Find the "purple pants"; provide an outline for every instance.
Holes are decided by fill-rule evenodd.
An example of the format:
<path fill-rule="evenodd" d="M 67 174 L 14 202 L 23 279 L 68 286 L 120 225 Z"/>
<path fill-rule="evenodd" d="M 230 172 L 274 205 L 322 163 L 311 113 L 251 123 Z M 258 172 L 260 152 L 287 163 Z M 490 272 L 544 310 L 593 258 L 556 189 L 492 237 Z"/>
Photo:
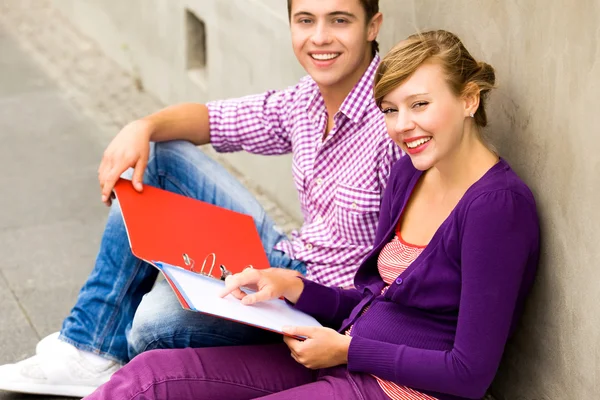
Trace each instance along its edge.
<path fill-rule="evenodd" d="M 205 399 L 217 400 L 226 399 L 269 399 L 305 400 L 332 399 L 389 400 L 373 377 L 368 374 L 349 373 L 346 366 L 341 366 L 319 370 L 310 370 L 297 363 L 291 358 L 289 350 L 285 344 L 274 345 L 223 347 L 195 349 L 157 350 L 146 352 L 134 358 L 130 363 L 113 375 L 110 381 L 85 398 L 89 400 L 110 399 L 128 400 L 171 399 L 181 400 L 190 399 Z"/>

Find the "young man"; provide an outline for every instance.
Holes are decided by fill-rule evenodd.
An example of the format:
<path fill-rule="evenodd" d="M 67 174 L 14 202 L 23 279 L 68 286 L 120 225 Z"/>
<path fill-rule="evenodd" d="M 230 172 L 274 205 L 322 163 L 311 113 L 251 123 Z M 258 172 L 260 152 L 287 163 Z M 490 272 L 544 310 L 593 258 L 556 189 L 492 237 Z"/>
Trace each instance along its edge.
<path fill-rule="evenodd" d="M 372 246 L 380 201 L 392 164 L 401 156 L 400 151 L 387 135 L 383 118 L 372 97 L 372 82 L 378 62 L 376 38 L 382 21 L 377 0 L 288 0 L 293 48 L 297 59 L 309 74 L 296 85 L 285 90 L 206 104 L 184 104 L 173 106 L 125 126 L 106 150 L 98 172 L 103 201 L 110 205 L 113 186 L 121 174 L 131 168 L 134 188 L 142 191 L 142 182 L 253 216 L 271 265 L 296 270 L 313 280 L 331 286 L 350 286 L 357 267 Z M 85 396 L 107 380 L 121 365 L 140 352 L 160 347 L 195 347 L 261 343 L 278 339 L 262 330 L 183 310 L 164 281 L 153 287 L 158 271 L 132 256 L 118 205 L 114 204 L 111 209 L 95 268 L 80 293 L 77 303 L 63 324 L 61 332 L 47 337 L 38 344 L 35 356 L 21 362 L 0 367 L 0 389 L 43 394 Z M 219 165 L 194 146 L 211 143 L 218 152 L 245 151 L 265 155 L 293 153 L 293 173 L 305 221 L 301 229 L 288 238 L 277 230 L 256 199 Z"/>

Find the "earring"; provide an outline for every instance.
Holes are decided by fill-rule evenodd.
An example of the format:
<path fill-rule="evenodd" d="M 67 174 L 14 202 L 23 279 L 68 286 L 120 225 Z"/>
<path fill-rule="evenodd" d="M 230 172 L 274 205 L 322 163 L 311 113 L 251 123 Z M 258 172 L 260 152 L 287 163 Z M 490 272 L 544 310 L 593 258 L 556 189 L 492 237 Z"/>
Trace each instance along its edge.
<path fill-rule="evenodd" d="M 474 118 L 474 114 L 472 111 L 470 114 L 471 119 L 472 118 Z"/>

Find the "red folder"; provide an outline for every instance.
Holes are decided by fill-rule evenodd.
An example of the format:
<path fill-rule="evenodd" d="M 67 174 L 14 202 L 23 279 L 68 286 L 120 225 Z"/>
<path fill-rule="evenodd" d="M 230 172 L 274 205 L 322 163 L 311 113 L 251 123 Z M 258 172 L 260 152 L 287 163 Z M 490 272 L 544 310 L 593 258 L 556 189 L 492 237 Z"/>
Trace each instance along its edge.
<path fill-rule="evenodd" d="M 132 252 L 137 257 L 153 265 L 157 261 L 177 266 L 200 273 L 208 273 L 210 268 L 215 263 L 211 275 L 217 279 L 221 277 L 220 265 L 224 265 L 229 272 L 236 273 L 249 266 L 260 269 L 269 267 L 269 263 L 257 230 L 252 217 L 204 202 L 147 185 L 141 193 L 136 191 L 129 180 L 119 179 L 114 188 L 114 192 L 119 202 L 127 232 Z M 183 306 L 189 308 L 185 300 L 169 280 Z"/>

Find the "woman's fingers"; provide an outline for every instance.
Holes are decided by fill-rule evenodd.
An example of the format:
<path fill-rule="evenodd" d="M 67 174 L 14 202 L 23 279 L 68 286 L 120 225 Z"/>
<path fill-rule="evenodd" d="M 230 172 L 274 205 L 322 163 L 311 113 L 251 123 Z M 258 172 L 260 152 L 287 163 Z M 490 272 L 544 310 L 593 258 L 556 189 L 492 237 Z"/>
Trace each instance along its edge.
<path fill-rule="evenodd" d="M 249 294 L 242 299 L 242 303 L 246 305 L 251 305 L 260 302 L 270 300 L 277 297 L 275 294 L 271 285 L 265 285 L 258 291 L 254 293 Z"/>
<path fill-rule="evenodd" d="M 234 289 L 230 294 L 239 300 L 242 300 L 247 294 L 240 289 Z"/>
<path fill-rule="evenodd" d="M 243 286 L 254 284 L 256 284 L 260 278 L 260 274 L 257 270 L 251 269 L 246 269 L 240 273 L 228 276 L 225 280 L 225 287 L 221 293 L 220 292 L 220 297 L 224 297 L 231 293 L 235 290 L 239 290 Z"/>

